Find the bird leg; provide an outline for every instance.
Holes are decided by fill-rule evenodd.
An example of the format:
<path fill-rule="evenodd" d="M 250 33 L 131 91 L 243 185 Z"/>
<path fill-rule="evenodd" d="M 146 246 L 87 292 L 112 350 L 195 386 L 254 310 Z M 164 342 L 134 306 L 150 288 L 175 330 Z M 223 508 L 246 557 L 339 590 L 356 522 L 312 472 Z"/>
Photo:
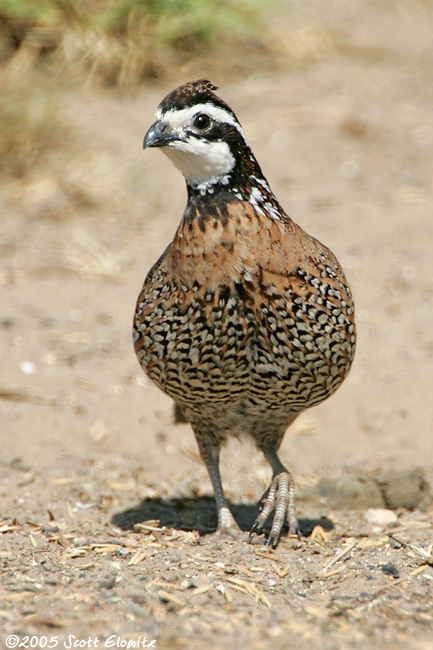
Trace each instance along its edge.
<path fill-rule="evenodd" d="M 199 445 L 201 455 L 206 465 L 213 488 L 218 514 L 218 521 L 217 534 L 228 534 L 233 537 L 238 537 L 241 532 L 229 508 L 224 495 L 219 469 L 219 449 L 212 453 L 208 450 L 204 451 Z"/>
<path fill-rule="evenodd" d="M 292 475 L 282 464 L 279 459 L 275 449 L 264 448 L 263 451 L 273 470 L 273 476 L 271 484 L 266 494 L 265 500 L 260 513 L 256 519 L 250 533 L 250 542 L 254 533 L 261 533 L 264 524 L 270 513 L 274 510 L 275 512 L 270 533 L 266 543 L 273 548 L 277 546 L 286 513 L 289 525 L 289 533 L 297 535 L 300 539 L 300 530 L 296 515 L 294 496 L 294 483 Z"/>

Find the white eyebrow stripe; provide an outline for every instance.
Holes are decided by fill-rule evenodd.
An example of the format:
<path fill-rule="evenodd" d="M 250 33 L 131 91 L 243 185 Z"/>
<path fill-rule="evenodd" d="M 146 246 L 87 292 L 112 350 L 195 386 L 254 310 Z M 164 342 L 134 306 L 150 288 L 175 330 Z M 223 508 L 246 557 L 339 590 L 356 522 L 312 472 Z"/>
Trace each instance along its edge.
<path fill-rule="evenodd" d="M 222 108 L 216 106 L 210 103 L 205 103 L 197 104 L 193 106 L 181 109 L 171 109 L 163 113 L 159 108 L 155 116 L 155 120 L 162 119 L 170 124 L 175 129 L 187 127 L 195 116 L 201 113 L 206 114 L 217 122 L 222 123 L 229 124 L 235 127 L 247 143 L 247 139 L 241 126 L 231 113 Z"/>

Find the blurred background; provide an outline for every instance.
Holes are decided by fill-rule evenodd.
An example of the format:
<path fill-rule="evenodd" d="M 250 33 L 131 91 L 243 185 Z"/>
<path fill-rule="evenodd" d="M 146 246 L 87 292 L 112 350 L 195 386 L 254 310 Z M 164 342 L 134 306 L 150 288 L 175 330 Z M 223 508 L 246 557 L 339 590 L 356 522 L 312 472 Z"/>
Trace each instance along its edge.
<path fill-rule="evenodd" d="M 296 3 L 274 0 L 264 3 L 256 0 L 23 0 L 0 0 L 0 58 L 1 114 L 0 171 L 4 180 L 29 179 L 36 171 L 41 177 L 43 168 L 55 167 L 60 155 L 69 168 L 69 174 L 58 169 L 50 187 L 64 203 L 53 208 L 59 217 L 68 205 L 72 211 L 98 202 L 93 177 L 91 189 L 71 176 L 81 173 L 69 167 L 82 168 L 85 161 L 77 159 L 80 145 L 88 145 L 88 133 L 82 142 L 83 129 L 75 121 L 71 104 L 84 104 L 95 98 L 108 102 L 121 101 L 147 93 L 157 85 L 162 89 L 202 75 L 210 76 L 225 84 L 285 70 L 292 74 L 312 66 L 339 46 L 333 36 L 314 14 L 299 8 Z"/>
<path fill-rule="evenodd" d="M 205 494 L 210 488 L 202 465 L 197 480 L 195 445 L 190 428 L 172 426 L 170 402 L 142 376 L 131 346 L 131 319 L 144 276 L 171 239 L 185 205 L 183 178 L 158 151 L 141 152 L 142 139 L 163 96 L 178 84 L 200 77 L 211 79 L 240 118 L 254 151 L 279 200 L 298 223 L 329 246 L 341 261 L 355 294 L 359 340 L 356 360 L 347 382 L 330 401 L 299 419 L 283 444 L 283 455 L 298 478 L 383 466 L 427 465 L 430 471 L 433 454 L 432 418 L 433 286 L 431 268 L 433 165 L 433 4 L 422 0 L 347 2 L 341 0 L 296 2 L 280 0 L 0 0 L 0 225 L 2 305 L 0 399 L 6 430 L 4 457 L 30 456 L 50 472 L 65 472 L 61 465 L 103 456 L 114 473 L 119 462 L 130 475 L 146 445 L 148 480 L 168 478 L 167 491 L 191 478 Z M 268 469 L 254 449 L 236 448 L 227 476 L 229 494 L 257 497 L 268 480 Z M 173 466 L 182 468 L 173 480 Z"/>
<path fill-rule="evenodd" d="M 433 483 L 433 288 L 432 265 L 433 219 L 433 2 L 426 0 L 59 0 L 0 0 L 0 511 L 0 537 L 8 539 L 0 553 L 10 600 L 0 607 L 3 630 L 82 631 L 84 635 L 131 629 L 160 640 L 166 615 L 183 642 L 175 645 L 172 635 L 164 647 L 221 647 L 233 613 L 240 633 L 260 624 L 263 644 L 241 641 L 230 647 L 283 648 L 293 636 L 293 647 L 344 648 L 396 647 L 389 625 L 406 634 L 411 606 L 426 649 L 430 641 L 427 622 L 431 622 L 431 574 L 424 580 L 408 544 L 431 542 L 431 515 L 397 510 L 400 522 L 413 521 L 414 528 L 395 530 L 409 542 L 372 551 L 340 574 L 342 593 L 378 598 L 359 607 L 353 639 L 345 638 L 348 619 L 331 609 L 334 586 L 308 579 L 324 567 L 324 550 L 335 558 L 339 536 L 367 534 L 362 509 L 379 502 L 368 500 L 368 476 L 391 472 L 400 494 L 399 506 L 422 508 L 424 478 Z M 211 486 L 189 425 L 173 425 L 171 401 L 146 379 L 134 355 L 131 331 L 136 299 L 148 270 L 168 245 L 183 213 L 186 197 L 184 179 L 159 150 L 142 151 L 142 141 L 161 99 L 177 85 L 198 78 L 209 78 L 239 117 L 254 152 L 279 201 L 297 223 L 332 249 L 344 268 L 355 299 L 359 346 L 349 378 L 331 399 L 297 419 L 282 441 L 281 458 L 294 474 L 300 518 L 328 516 L 340 528 L 335 543 L 305 541 L 297 551 L 287 539 L 274 556 L 288 572 L 267 573 L 261 584 L 275 609 L 261 608 L 255 596 L 249 605 L 210 589 L 208 644 L 192 645 L 191 629 L 200 629 L 201 608 L 183 608 L 176 621 L 176 604 L 146 589 L 156 575 L 179 581 L 182 600 L 194 585 L 188 578 L 209 577 L 221 558 L 237 569 L 241 549 L 249 568 L 259 548 L 227 542 L 213 546 L 161 543 L 163 538 L 119 529 L 120 520 L 168 519 L 169 533 L 196 527 L 199 510 L 212 522 Z M 231 441 L 222 454 L 221 470 L 227 496 L 244 514 L 252 511 L 270 480 L 270 467 L 250 442 Z M 334 512 L 333 502 L 307 497 L 321 477 L 347 486 L 349 513 Z M 394 559 L 402 570 L 400 610 L 392 588 L 387 602 L 378 588 L 390 579 L 379 568 Z M 304 602 L 332 613 L 308 610 L 308 626 L 280 628 Z M 119 551 L 93 550 L 106 540 L 120 542 Z M 332 624 L 340 636 L 329 645 L 323 642 Z M 222 602 L 228 617 L 215 623 Z M 400 647 L 416 647 L 405 635 Z M 407 506 L 410 483 L 416 498 Z M 311 619 L 319 621 L 311 635 Z M 155 616 L 162 628 L 152 628 Z"/>

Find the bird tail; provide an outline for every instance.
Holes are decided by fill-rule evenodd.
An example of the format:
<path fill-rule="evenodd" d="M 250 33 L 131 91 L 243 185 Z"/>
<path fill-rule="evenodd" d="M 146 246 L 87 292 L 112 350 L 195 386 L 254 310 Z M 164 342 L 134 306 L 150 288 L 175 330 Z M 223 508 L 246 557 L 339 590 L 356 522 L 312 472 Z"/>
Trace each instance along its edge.
<path fill-rule="evenodd" d="M 175 401 L 173 411 L 173 420 L 174 424 L 177 424 L 188 423 L 188 421 L 185 416 L 180 406 Z"/>

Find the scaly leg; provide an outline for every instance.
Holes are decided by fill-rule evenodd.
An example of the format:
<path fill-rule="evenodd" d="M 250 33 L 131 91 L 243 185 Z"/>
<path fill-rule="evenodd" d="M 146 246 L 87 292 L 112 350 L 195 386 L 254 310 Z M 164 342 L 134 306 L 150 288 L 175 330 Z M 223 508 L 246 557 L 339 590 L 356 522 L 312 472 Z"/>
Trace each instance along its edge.
<path fill-rule="evenodd" d="M 210 451 L 208 450 L 204 451 L 199 445 L 201 455 L 206 465 L 213 488 L 218 514 L 218 521 L 217 534 L 228 534 L 233 537 L 238 537 L 241 532 L 229 508 L 224 495 L 219 469 L 219 449 Z"/>
<path fill-rule="evenodd" d="M 263 451 L 273 470 L 273 476 L 271 484 L 268 490 L 262 509 L 255 522 L 250 532 L 250 542 L 254 533 L 260 533 L 267 518 L 272 511 L 275 510 L 272 526 L 267 542 L 268 545 L 275 549 L 278 542 L 286 513 L 289 525 L 289 533 L 297 535 L 300 539 L 300 531 L 297 519 L 294 498 L 294 482 L 291 473 L 283 466 L 278 457 L 276 450 L 272 448 L 264 448 Z"/>

